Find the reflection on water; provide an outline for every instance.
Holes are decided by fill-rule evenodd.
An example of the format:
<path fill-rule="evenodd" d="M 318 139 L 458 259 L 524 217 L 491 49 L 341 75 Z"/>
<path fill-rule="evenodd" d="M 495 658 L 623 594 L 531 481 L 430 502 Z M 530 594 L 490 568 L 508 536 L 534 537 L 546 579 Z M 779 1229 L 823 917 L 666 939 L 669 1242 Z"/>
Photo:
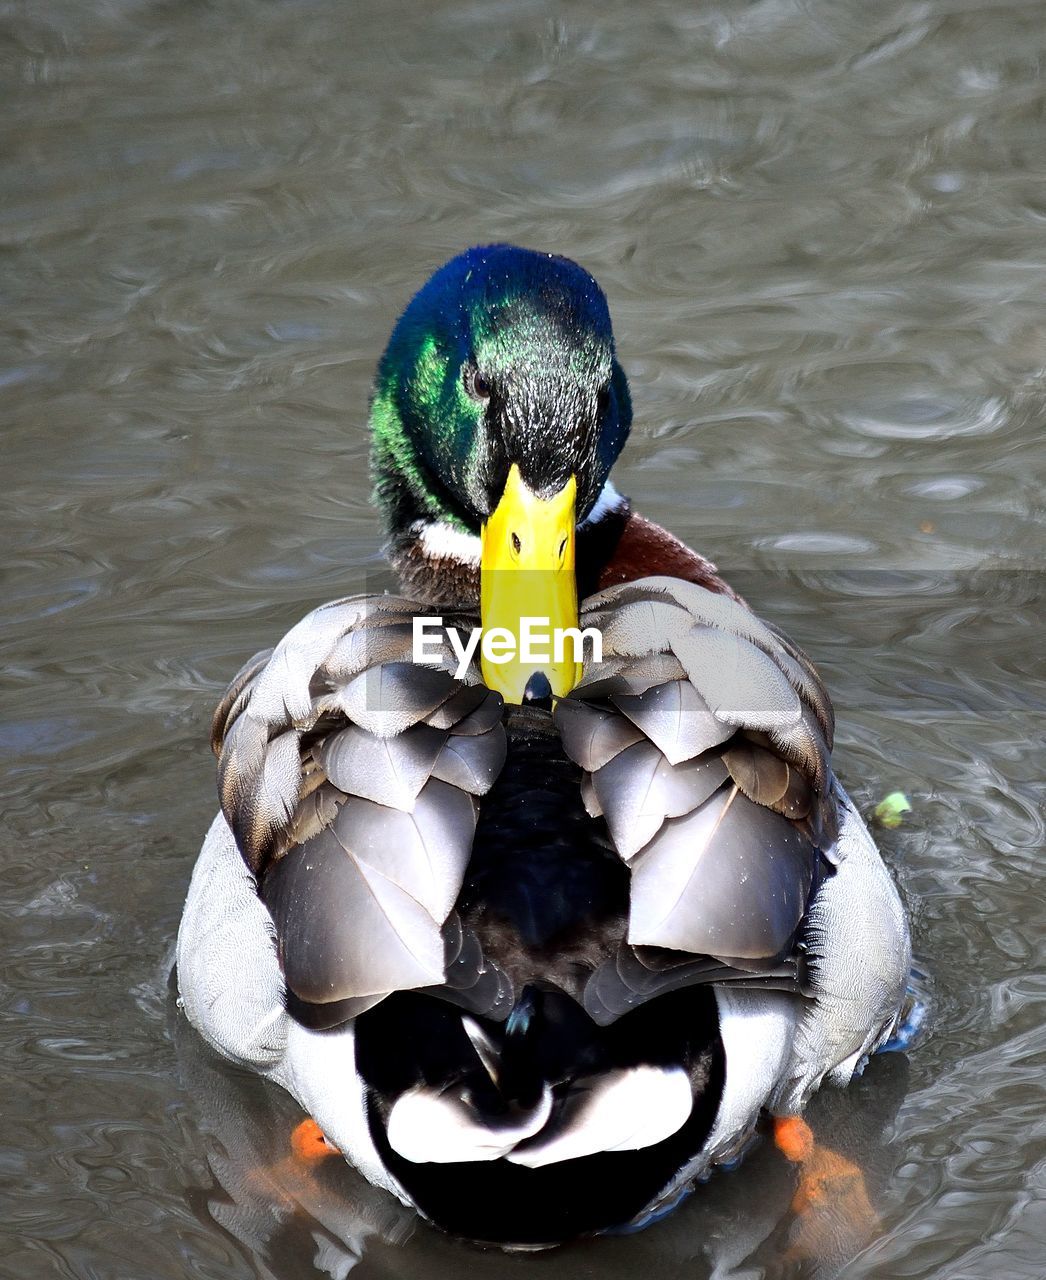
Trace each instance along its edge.
<path fill-rule="evenodd" d="M 883 1058 L 854 1090 L 819 1098 L 815 1121 L 849 1139 L 869 1170 L 878 1234 L 843 1270 L 848 1276 L 1040 1276 L 1045 1225 L 1040 1081 L 1046 1051 L 1042 889 L 1044 733 L 1042 423 L 1046 385 L 1043 24 L 1039 5 L 936 0 L 591 4 L 339 4 L 334 0 L 54 0 L 0 16 L 8 73 L 4 191 L 4 705 L 0 733 L 5 798 L 0 1057 L 7 1078 L 0 1169 L 10 1188 L 0 1275 L 341 1277 L 362 1250 L 356 1275 L 538 1267 L 564 1277 L 656 1270 L 683 1275 L 774 1275 L 786 1264 L 793 1174 L 766 1143 L 652 1230 L 526 1260 L 476 1254 L 417 1226 L 344 1172 L 303 1189 L 256 1181 L 286 1158 L 273 1145 L 288 1104 L 256 1082 L 216 1081 L 167 1030 L 166 963 L 191 865 L 215 802 L 206 731 L 213 701 L 239 663 L 323 599 L 348 592 L 377 565 L 378 535 L 367 502 L 365 420 L 370 373 L 398 308 L 435 265 L 468 243 L 504 238 L 577 256 L 607 288 L 635 398 L 637 429 L 617 476 L 641 508 L 715 558 L 761 613 L 790 631 L 824 669 L 840 715 L 838 769 L 865 810 L 895 787 L 913 796 L 914 821 L 881 839 L 913 906 L 916 946 L 934 984 L 935 1027 L 910 1062 Z"/>

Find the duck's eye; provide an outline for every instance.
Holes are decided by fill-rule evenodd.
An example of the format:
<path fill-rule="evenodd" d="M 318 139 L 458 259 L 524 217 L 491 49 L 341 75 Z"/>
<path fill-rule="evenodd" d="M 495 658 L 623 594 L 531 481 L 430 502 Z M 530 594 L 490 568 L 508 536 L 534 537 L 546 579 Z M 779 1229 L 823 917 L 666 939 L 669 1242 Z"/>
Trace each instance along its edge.
<path fill-rule="evenodd" d="M 472 365 L 466 364 L 462 370 L 463 384 L 467 394 L 477 402 L 484 403 L 489 400 L 491 393 L 490 381 Z"/>

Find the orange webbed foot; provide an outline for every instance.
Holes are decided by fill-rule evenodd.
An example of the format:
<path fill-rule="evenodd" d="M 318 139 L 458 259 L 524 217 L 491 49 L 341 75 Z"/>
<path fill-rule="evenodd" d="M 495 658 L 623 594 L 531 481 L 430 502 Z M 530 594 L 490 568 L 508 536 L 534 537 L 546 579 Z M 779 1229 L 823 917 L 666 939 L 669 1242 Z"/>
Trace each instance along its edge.
<path fill-rule="evenodd" d="M 295 1126 L 290 1136 L 290 1153 L 283 1156 L 274 1163 L 257 1167 L 247 1173 L 247 1181 L 252 1190 L 275 1201 L 293 1204 L 314 1184 L 316 1173 L 324 1160 L 342 1153 L 325 1138 L 317 1123 L 310 1116 Z"/>
<path fill-rule="evenodd" d="M 330 1157 L 340 1155 L 340 1150 L 326 1139 L 317 1123 L 311 1117 L 307 1117 L 296 1126 L 291 1135 L 291 1148 L 294 1155 L 309 1166 Z"/>
<path fill-rule="evenodd" d="M 799 1181 L 791 1206 L 795 1221 L 788 1255 L 790 1260 L 821 1259 L 858 1252 L 872 1237 L 878 1225 L 878 1219 L 869 1199 L 863 1171 L 850 1160 L 827 1147 L 818 1145 L 810 1127 L 798 1116 L 774 1118 L 774 1142 L 786 1159 L 798 1166 Z"/>

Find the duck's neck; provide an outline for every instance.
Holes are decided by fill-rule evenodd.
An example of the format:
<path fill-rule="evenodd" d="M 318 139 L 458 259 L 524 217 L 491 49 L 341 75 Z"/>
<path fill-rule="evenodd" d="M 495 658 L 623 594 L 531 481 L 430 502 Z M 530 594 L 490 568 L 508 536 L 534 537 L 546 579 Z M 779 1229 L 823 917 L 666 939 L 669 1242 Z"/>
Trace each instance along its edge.
<path fill-rule="evenodd" d="M 478 608 L 480 593 L 480 538 L 449 521 L 418 516 L 392 535 L 388 548 L 389 561 L 399 578 L 403 592 L 433 608 Z M 582 598 L 597 589 L 604 568 L 612 558 L 631 515 L 631 505 L 608 480 L 588 517 L 577 528 L 576 554 L 579 594 Z"/>

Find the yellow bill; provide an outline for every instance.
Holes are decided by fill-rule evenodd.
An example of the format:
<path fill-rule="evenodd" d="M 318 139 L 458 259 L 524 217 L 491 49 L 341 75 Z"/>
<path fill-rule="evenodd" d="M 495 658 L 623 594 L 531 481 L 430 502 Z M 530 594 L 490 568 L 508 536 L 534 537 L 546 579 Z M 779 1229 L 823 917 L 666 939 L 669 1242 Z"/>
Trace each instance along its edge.
<path fill-rule="evenodd" d="M 483 527 L 481 535 L 481 621 L 482 625 L 481 668 L 486 685 L 501 692 L 507 702 L 520 703 L 529 678 L 537 671 L 544 672 L 556 697 L 566 695 L 580 679 L 582 669 L 575 569 L 575 512 L 576 480 L 572 475 L 563 488 L 549 499 L 538 498 L 523 481 L 518 466 L 513 463 L 501 499 Z"/>

